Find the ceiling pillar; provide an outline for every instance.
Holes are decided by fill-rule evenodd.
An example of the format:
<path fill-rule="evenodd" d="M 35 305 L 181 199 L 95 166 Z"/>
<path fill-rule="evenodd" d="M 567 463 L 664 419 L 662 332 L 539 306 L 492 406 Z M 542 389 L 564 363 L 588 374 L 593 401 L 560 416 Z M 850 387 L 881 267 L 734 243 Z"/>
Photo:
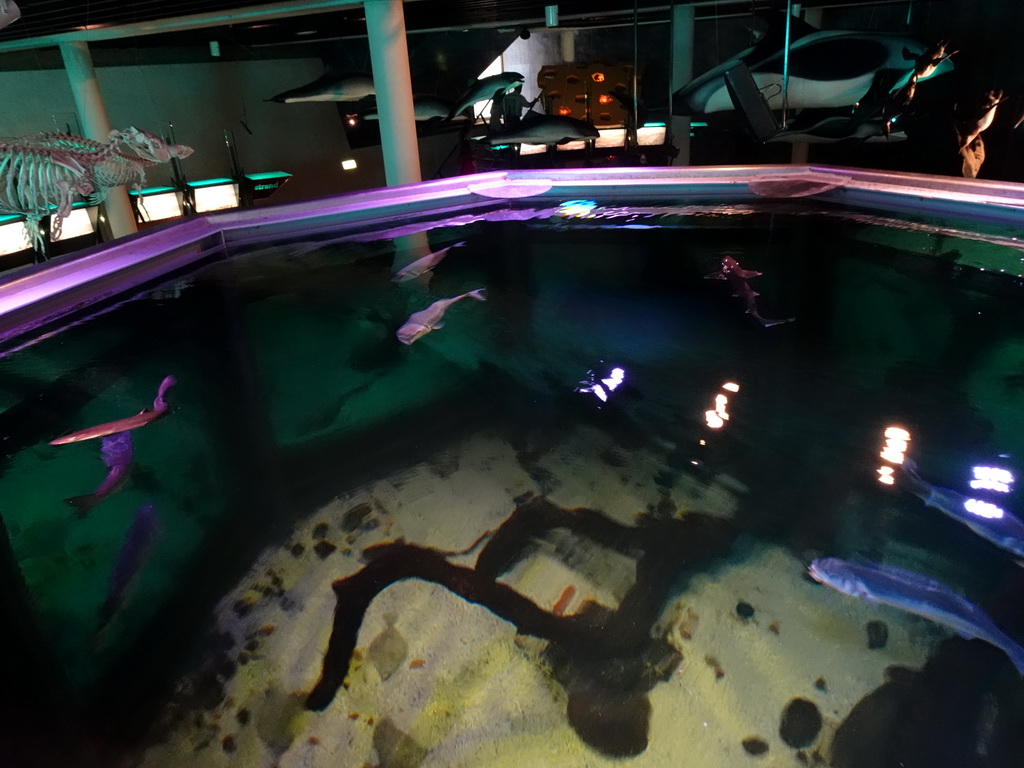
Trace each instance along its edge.
<path fill-rule="evenodd" d="M 108 141 L 111 127 L 99 87 L 88 46 L 85 41 L 61 42 L 60 47 L 82 129 L 87 138 L 104 143 Z M 124 185 L 109 190 L 103 204 L 113 237 L 120 237 L 137 231 L 136 220 Z"/>
<path fill-rule="evenodd" d="M 421 176 L 404 13 L 401 0 L 365 0 L 364 5 L 373 77 L 378 109 L 386 183 L 391 186 L 421 182 Z"/>

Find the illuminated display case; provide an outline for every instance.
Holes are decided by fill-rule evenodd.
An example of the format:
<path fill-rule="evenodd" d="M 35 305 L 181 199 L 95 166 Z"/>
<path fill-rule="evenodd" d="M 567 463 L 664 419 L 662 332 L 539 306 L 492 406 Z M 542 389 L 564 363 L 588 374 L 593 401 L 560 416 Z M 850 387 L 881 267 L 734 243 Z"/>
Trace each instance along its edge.
<path fill-rule="evenodd" d="M 565 116 L 591 122 L 598 128 L 625 125 L 627 118 L 626 104 L 630 103 L 629 94 L 633 76 L 632 64 L 611 63 L 544 65 L 538 74 L 538 86 L 543 89 L 542 101 L 548 114 Z"/>

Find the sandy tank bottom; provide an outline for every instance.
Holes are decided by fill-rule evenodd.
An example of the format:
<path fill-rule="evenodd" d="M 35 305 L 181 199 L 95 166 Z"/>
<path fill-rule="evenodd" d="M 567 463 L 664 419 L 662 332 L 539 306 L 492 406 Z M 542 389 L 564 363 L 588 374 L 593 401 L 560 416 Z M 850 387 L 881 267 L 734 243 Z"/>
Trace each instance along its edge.
<path fill-rule="evenodd" d="M 921 666 L 938 634 L 918 620 L 835 593 L 805 580 L 803 564 L 787 550 L 754 542 L 742 558 L 729 558 L 689 580 L 668 602 L 655 629 L 684 657 L 669 679 L 652 687 L 647 749 L 628 759 L 607 757 L 584 743 L 567 721 L 567 695 L 542 659 L 544 640 L 517 634 L 513 624 L 435 584 L 412 579 L 382 590 L 367 610 L 347 684 L 323 712 L 306 711 L 302 702 L 318 679 L 336 605 L 330 582 L 360 570 L 362 548 L 399 537 L 422 546 L 454 551 L 468 547 L 480 534 L 498 527 L 515 508 L 514 498 L 540 490 L 507 443 L 494 436 L 471 438 L 434 461 L 340 497 L 308 517 L 285 543 L 266 549 L 239 586 L 218 605 L 216 623 L 225 644 L 218 658 L 184 678 L 160 730 L 160 742 L 147 749 L 139 765 L 149 768 L 201 766 L 440 768 L 548 768 L 774 766 L 802 766 L 815 751 L 826 761 L 834 730 L 859 700 L 883 683 L 889 665 Z M 625 524 L 658 499 L 652 477 L 662 468 L 652 455 L 636 453 L 612 470 L 595 457 L 612 446 L 605 434 L 582 428 L 539 462 L 551 477 L 546 496 L 561 507 L 590 506 Z M 540 545 L 501 579 L 545 609 L 572 615 L 588 599 L 613 607 L 630 580 L 632 561 L 617 552 L 581 571 Z M 744 489 L 736 480 L 722 474 L 706 485 L 680 480 L 671 498 L 678 508 L 729 517 Z M 820 732 L 800 756 L 780 738 L 782 710 L 795 697 L 815 702 L 824 720 Z M 864 626 L 874 618 L 886 622 L 890 634 L 885 648 L 869 650 Z M 742 742 L 758 738 L 768 750 L 752 756 Z M 449 561 L 472 567 L 479 550 Z M 747 620 L 736 613 L 741 600 L 755 609 Z M 214 680 L 214 697 L 198 690 Z"/>

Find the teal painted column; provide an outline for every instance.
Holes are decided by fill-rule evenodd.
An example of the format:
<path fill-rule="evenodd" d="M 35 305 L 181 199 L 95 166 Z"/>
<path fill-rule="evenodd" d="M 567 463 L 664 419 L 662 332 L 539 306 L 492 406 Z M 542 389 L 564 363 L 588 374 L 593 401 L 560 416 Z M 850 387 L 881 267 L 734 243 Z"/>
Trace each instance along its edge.
<path fill-rule="evenodd" d="M 671 53 L 670 104 L 673 93 L 693 79 L 693 63 L 695 14 L 693 5 L 674 5 L 671 12 Z M 680 116 L 672 115 L 670 126 L 674 144 L 680 151 L 673 164 L 677 165 L 690 165 L 690 138 L 691 120 L 689 116 Z"/>
<path fill-rule="evenodd" d="M 401 0 L 364 0 L 364 6 L 379 119 L 386 181 L 388 186 L 421 182 L 420 167 L 404 14 Z"/>
<path fill-rule="evenodd" d="M 60 49 L 68 76 L 77 112 L 85 137 L 97 141 L 107 143 L 111 127 L 99 87 L 88 46 L 84 41 L 60 43 Z M 116 238 L 138 231 L 126 188 L 120 186 L 109 190 L 103 206 L 112 233 Z"/>

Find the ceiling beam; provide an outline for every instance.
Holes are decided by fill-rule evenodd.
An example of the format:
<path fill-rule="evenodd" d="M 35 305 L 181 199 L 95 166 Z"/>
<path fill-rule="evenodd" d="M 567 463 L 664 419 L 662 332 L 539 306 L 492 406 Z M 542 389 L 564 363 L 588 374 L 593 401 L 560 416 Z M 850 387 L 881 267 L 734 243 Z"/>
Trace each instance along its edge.
<path fill-rule="evenodd" d="M 230 25 L 255 23 L 274 19 L 318 14 L 363 7 L 361 0 L 291 0 L 242 8 L 120 25 L 83 27 L 71 32 L 12 40 L 0 42 L 0 53 L 58 45 L 70 42 L 91 42 L 186 31 Z"/>

